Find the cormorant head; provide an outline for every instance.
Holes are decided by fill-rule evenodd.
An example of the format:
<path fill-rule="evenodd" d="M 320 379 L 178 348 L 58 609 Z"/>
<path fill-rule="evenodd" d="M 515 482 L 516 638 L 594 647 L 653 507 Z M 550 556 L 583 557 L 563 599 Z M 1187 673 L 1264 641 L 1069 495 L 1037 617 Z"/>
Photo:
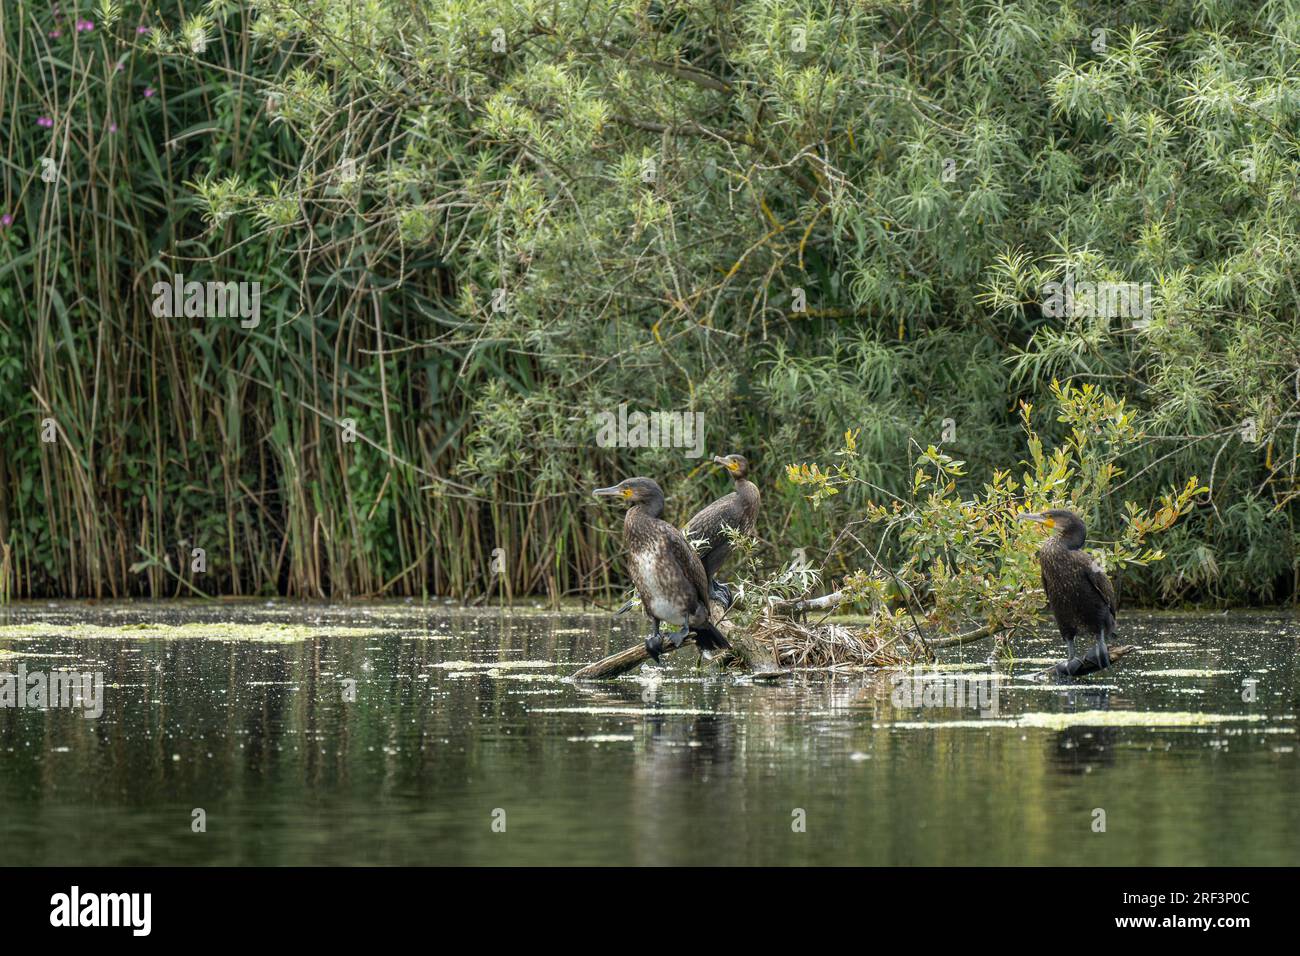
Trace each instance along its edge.
<path fill-rule="evenodd" d="M 649 505 L 662 509 L 664 498 L 661 488 L 653 479 L 645 477 L 631 477 L 614 486 L 594 489 L 593 494 L 597 496 L 613 497 L 633 505 Z"/>
<path fill-rule="evenodd" d="M 1084 523 L 1080 517 L 1071 511 L 1062 509 L 1050 509 L 1039 513 L 1021 513 L 1016 516 L 1018 520 L 1033 521 L 1055 531 L 1071 549 L 1083 548 L 1086 532 Z"/>
<path fill-rule="evenodd" d="M 737 454 L 733 454 L 725 456 L 714 456 L 713 462 L 725 468 L 734 480 L 740 480 L 747 477 L 749 465 L 746 458 Z"/>

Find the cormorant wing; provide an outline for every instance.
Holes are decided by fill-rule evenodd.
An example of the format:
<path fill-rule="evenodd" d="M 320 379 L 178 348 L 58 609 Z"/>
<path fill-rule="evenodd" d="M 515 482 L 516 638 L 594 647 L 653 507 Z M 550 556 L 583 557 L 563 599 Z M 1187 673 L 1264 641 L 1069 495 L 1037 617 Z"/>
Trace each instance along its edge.
<path fill-rule="evenodd" d="M 737 526 L 738 501 L 734 491 L 709 504 L 696 513 L 688 522 L 685 529 L 685 536 L 690 541 L 704 541 L 698 552 L 702 558 L 725 539 L 723 532 L 724 525 Z"/>
<path fill-rule="evenodd" d="M 1115 591 L 1112 583 L 1100 565 L 1095 559 L 1089 558 L 1089 562 L 1086 572 L 1086 577 L 1089 582 L 1103 598 L 1110 610 L 1113 617 L 1117 614 L 1117 600 Z"/>
<path fill-rule="evenodd" d="M 708 578 L 699 556 L 691 546 L 684 535 L 676 529 L 668 525 L 670 533 L 666 535 L 668 549 L 674 563 L 683 569 L 705 608 L 710 608 Z"/>

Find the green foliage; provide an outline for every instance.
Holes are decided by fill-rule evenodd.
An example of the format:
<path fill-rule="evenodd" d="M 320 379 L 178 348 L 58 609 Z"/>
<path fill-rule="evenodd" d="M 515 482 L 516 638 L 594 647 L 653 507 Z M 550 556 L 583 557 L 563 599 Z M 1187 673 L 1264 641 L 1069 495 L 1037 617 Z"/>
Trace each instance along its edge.
<path fill-rule="evenodd" d="M 0 64 L 7 152 L 0 183 L 0 351 L 0 527 L 15 593 L 180 593 L 185 542 L 212 541 L 210 590 L 306 594 L 475 593 L 488 585 L 490 550 L 504 547 L 510 593 L 587 594 L 618 581 L 612 516 L 589 509 L 584 491 L 626 473 L 655 474 L 679 519 L 720 491 L 674 449 L 598 448 L 591 417 L 618 408 L 705 413 L 708 452 L 745 452 L 765 493 L 761 558 L 775 568 L 797 547 L 832 575 L 850 573 L 868 548 L 839 533 L 875 499 L 909 497 L 922 448 L 964 463 L 957 487 L 1022 455 L 1018 407 L 1052 400 L 1053 381 L 1105 388 L 1142 438 L 1125 452 L 1125 476 L 1074 474 L 1070 487 L 1111 487 L 1089 515 L 1097 527 L 1129 527 L 1122 501 L 1149 501 L 1194 473 L 1206 482 L 1205 504 L 1162 537 L 1167 559 L 1125 575 L 1132 600 L 1269 601 L 1295 594 L 1300 344 L 1296 281 L 1300 12 L 1290 0 L 879 2 L 663 0 L 217 0 L 198 7 L 96 3 L 95 30 L 81 33 L 45 5 L 20 0 L 4 20 Z M 149 286 L 169 275 L 263 282 L 262 325 L 151 316 Z M 1150 316 L 1050 315 L 1044 286 L 1066 281 L 1151 284 Z M 785 461 L 820 459 L 848 429 L 858 437 L 850 482 L 816 508 L 780 472 Z M 1105 460 L 1054 421 L 1042 439 L 1078 463 Z M 52 450 L 35 440 L 42 418 L 58 419 L 62 443 Z M 893 567 L 907 557 L 894 534 L 879 555 Z M 59 160 L 57 187 L 39 179 L 43 156 Z M 341 440 L 341 419 L 357 420 L 358 442 Z"/>
<path fill-rule="evenodd" d="M 1021 405 L 1021 419 L 1029 456 L 1018 479 L 1008 470 L 995 470 L 977 494 L 963 494 L 959 489 L 969 478 L 965 463 L 931 445 L 916 456 L 910 490 L 884 503 L 869 502 L 859 523 L 877 526 L 885 539 L 895 538 L 904 558 L 897 567 L 886 566 L 870 548 L 865 552 L 871 562 L 848 576 L 843 591 L 866 606 L 876 632 L 909 634 L 918 620 L 943 634 L 969 630 L 972 622 L 1012 630 L 1030 625 L 1042 603 L 1038 571 L 1032 555 L 1041 542 L 1037 525 L 1018 522 L 1016 514 L 1065 507 L 1078 513 L 1092 530 L 1090 551 L 1117 581 L 1122 598 L 1126 571 L 1160 561 L 1165 555 L 1146 540 L 1169 530 L 1208 489 L 1193 478 L 1162 496 L 1155 512 L 1130 501 L 1123 502 L 1123 524 L 1113 540 L 1099 534 L 1095 517 L 1123 474 L 1118 464 L 1143 438 L 1124 405 L 1087 384 L 1079 388 L 1052 383 L 1053 396 L 1067 430 L 1063 442 L 1049 450 L 1032 423 L 1030 405 Z M 858 454 L 854 434 L 849 432 L 834 464 L 824 469 L 814 463 L 790 464 L 786 476 L 817 503 L 860 481 L 853 466 Z"/>

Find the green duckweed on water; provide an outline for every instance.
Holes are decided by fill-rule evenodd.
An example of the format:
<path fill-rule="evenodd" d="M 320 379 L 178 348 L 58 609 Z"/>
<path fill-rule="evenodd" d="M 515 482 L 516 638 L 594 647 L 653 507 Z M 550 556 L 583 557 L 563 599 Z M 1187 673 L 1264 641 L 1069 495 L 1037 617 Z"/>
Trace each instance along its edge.
<path fill-rule="evenodd" d="M 553 668 L 561 666 L 558 662 L 542 660 L 530 660 L 479 662 L 464 660 L 455 660 L 432 664 L 436 668 L 454 671 L 486 671 L 510 669 L 545 668 Z"/>
<path fill-rule="evenodd" d="M 67 653 L 55 653 L 43 651 L 19 651 L 0 649 L 0 660 L 11 658 L 38 658 L 42 660 L 73 659 L 72 660 L 80 659 L 82 655 Z"/>
<path fill-rule="evenodd" d="M 179 638 L 284 643 L 303 641 L 318 637 L 362 637 L 383 634 L 383 630 L 375 628 L 269 623 L 189 622 L 177 624 L 139 623 L 110 626 L 84 623 L 64 624 L 48 622 L 34 622 L 21 624 L 0 625 L 0 640 L 51 637 L 82 639 L 171 639 Z"/>
<path fill-rule="evenodd" d="M 1036 712 L 1023 714 L 1012 718 L 988 719 L 964 719 L 948 721 L 898 721 L 888 725 L 896 729 L 929 729 L 949 727 L 996 727 L 1062 730 L 1072 727 L 1143 727 L 1158 728 L 1181 727 L 1203 727 L 1232 722 L 1254 722 L 1266 720 L 1263 715 L 1243 714 L 1238 715 L 1186 712 L 1090 711 L 1075 713 L 1058 713 Z"/>
<path fill-rule="evenodd" d="M 530 682 L 554 682 L 567 680 L 568 679 L 555 674 L 511 673 L 495 668 L 481 673 L 488 677 L 496 679 Z M 466 672 L 460 672 L 462 677 Z"/>
<path fill-rule="evenodd" d="M 539 714 L 584 714 L 639 717 L 643 716 L 696 716 L 717 714 L 713 709 L 634 707 L 599 706 L 590 707 L 573 707 L 533 708 L 530 713 Z"/>

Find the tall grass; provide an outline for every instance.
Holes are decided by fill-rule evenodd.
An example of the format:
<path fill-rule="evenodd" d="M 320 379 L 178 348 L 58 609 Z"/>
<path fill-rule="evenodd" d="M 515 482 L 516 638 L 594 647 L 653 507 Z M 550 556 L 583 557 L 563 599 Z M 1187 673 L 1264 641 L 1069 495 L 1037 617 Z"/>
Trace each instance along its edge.
<path fill-rule="evenodd" d="M 328 263 L 329 246 L 319 256 L 337 274 L 305 289 L 274 239 L 233 221 L 207 233 L 189 185 L 218 168 L 251 165 L 267 177 L 295 157 L 296 145 L 268 124 L 257 82 L 243 72 L 253 58 L 244 14 L 235 11 L 209 45 L 200 71 L 150 50 L 151 32 L 180 21 L 184 5 L 163 4 L 160 16 L 107 22 L 83 10 L 57 18 L 44 3 L 4 7 L 0 70 L 6 130 L 2 197 L 8 224 L 0 234 L 0 426 L 0 541 L 4 542 L 3 585 L 18 597 L 55 594 L 92 596 L 276 593 L 311 596 L 467 592 L 484 582 L 482 553 L 496 538 L 524 540 L 539 554 L 568 527 L 559 501 L 541 501 L 529 512 L 509 508 L 488 531 L 482 496 L 467 500 L 430 482 L 454 446 L 436 421 L 464 416 L 452 387 L 455 360 L 409 363 L 388 356 L 373 323 L 381 318 L 390 333 L 407 337 L 435 290 L 410 284 L 407 298 L 381 316 L 356 307 L 372 275 L 364 263 Z M 151 285 L 177 271 L 192 279 L 261 280 L 265 323 L 249 334 L 232 320 L 186 320 L 153 316 Z M 517 566 L 517 590 L 569 591 L 595 548 L 571 535 L 572 560 Z M 351 417 L 382 438 L 376 445 L 343 443 L 337 421 Z M 209 555 L 206 574 L 191 573 L 191 551 L 200 546 Z M 58 181 L 47 185 L 39 176 L 45 156 L 57 160 Z M 524 482 L 501 493 L 508 500 L 529 495 Z M 51 419 L 56 441 L 39 441 L 44 421 Z M 81 16 L 95 19 L 93 31 L 75 29 Z"/>

